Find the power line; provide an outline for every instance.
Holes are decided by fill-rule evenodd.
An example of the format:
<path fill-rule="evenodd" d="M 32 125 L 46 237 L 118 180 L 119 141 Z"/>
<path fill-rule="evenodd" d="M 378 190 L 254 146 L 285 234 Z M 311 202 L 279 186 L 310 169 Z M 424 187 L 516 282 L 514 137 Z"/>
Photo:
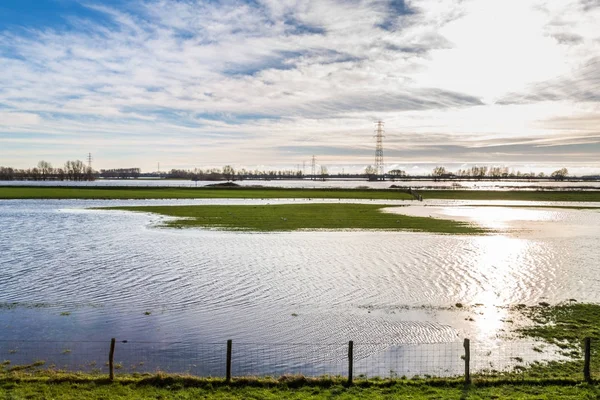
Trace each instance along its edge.
<path fill-rule="evenodd" d="M 384 132 L 383 127 L 384 123 L 382 121 L 378 121 L 376 124 L 377 129 L 375 131 L 376 142 L 375 161 L 375 169 L 378 179 L 384 180 L 384 169 L 383 146 L 383 142 Z"/>

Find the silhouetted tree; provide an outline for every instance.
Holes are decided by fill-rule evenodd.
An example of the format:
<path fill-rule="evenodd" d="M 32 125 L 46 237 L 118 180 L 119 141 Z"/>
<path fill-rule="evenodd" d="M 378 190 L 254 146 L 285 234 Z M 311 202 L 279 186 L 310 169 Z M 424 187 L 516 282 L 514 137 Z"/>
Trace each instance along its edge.
<path fill-rule="evenodd" d="M 552 172 L 551 177 L 555 179 L 557 181 L 561 181 L 565 179 L 568 175 L 568 170 L 565 168 L 563 168 Z"/>
<path fill-rule="evenodd" d="M 38 168 L 40 172 L 42 181 L 43 180 L 45 180 L 49 179 L 49 175 L 53 172 L 52 166 L 49 162 L 42 160 L 38 162 Z"/>
<path fill-rule="evenodd" d="M 229 165 L 227 165 L 223 167 L 223 174 L 224 178 L 228 181 L 231 181 L 235 176 L 235 172 L 234 168 Z"/>

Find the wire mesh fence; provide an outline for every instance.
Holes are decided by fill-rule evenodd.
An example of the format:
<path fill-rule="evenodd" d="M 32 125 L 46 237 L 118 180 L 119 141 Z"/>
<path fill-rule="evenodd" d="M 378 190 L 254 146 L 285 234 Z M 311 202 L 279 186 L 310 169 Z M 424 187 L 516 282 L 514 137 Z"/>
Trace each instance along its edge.
<path fill-rule="evenodd" d="M 467 340 L 458 342 L 405 344 L 365 343 L 316 344 L 310 343 L 254 343 L 232 342 L 228 358 L 228 343 L 151 342 L 116 340 L 112 365 L 114 374 L 150 373 L 163 372 L 177 374 L 187 374 L 202 377 L 227 377 L 229 370 L 232 377 L 300 375 L 308 377 L 335 376 L 358 379 L 379 378 L 436 378 L 461 377 L 479 379 L 500 378 L 504 379 L 545 378 L 583 378 L 585 352 L 583 348 L 522 341 L 491 343 L 487 342 L 471 343 Z M 5 372 L 49 369 L 109 374 L 110 341 L 50 341 L 0 340 L 0 370 Z M 600 344 L 592 342 L 589 367 L 591 378 L 600 378 Z"/>
<path fill-rule="evenodd" d="M 392 345 L 382 344 L 354 344 L 355 373 L 357 377 L 371 378 L 376 377 L 384 378 L 449 377 L 461 375 L 464 371 L 464 362 L 461 358 L 464 354 L 463 342 L 453 342 L 449 343 L 409 344 L 396 344 Z"/>
<path fill-rule="evenodd" d="M 582 374 L 583 364 L 582 351 L 566 348 L 562 348 L 556 345 L 530 341 L 520 341 L 516 342 L 488 343 L 476 343 L 472 345 L 474 356 L 471 363 L 471 369 L 478 378 L 501 376 L 505 379 L 517 379 L 546 377 L 557 378 L 570 377 L 578 373 Z"/>
<path fill-rule="evenodd" d="M 107 363 L 109 342 L 91 341 L 34 341 L 21 340 L 17 341 L 0 341 L 0 361 L 4 370 L 17 371 L 38 368 L 49 368 L 58 370 L 106 373 L 108 369 Z"/>
<path fill-rule="evenodd" d="M 182 342 L 121 342 L 116 343 L 115 356 L 115 367 L 126 373 L 134 373 L 159 372 L 186 374 L 207 377 L 216 377 L 225 376 L 226 354 L 226 343 L 210 343 L 194 344 Z"/>
<path fill-rule="evenodd" d="M 269 344 L 247 343 L 233 343 L 232 356 L 232 376 L 270 376 L 293 375 L 315 376 L 332 375 L 345 375 L 347 371 L 347 344 L 289 344 L 281 343 Z"/>

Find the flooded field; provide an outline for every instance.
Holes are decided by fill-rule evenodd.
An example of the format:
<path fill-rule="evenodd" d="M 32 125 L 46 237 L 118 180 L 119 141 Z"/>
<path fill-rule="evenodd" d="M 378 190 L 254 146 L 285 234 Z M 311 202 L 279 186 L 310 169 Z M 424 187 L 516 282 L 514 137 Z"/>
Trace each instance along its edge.
<path fill-rule="evenodd" d="M 156 228 L 160 216 L 116 211 L 88 210 L 92 207 L 125 205 L 298 203 L 304 200 L 214 200 L 187 201 L 53 201 L 0 200 L 0 341 L 40 340 L 39 353 L 50 347 L 47 342 L 99 341 L 101 348 L 111 336 L 136 344 L 140 354 L 152 360 L 150 349 L 162 348 L 163 363 L 189 357 L 190 351 L 214 342 L 222 346 L 227 339 L 259 345 L 301 343 L 310 345 L 339 344 L 352 340 L 363 344 L 363 359 L 391 352 L 389 344 L 446 344 L 459 352 L 457 342 L 466 336 L 486 347 L 496 347 L 513 325 L 505 305 L 521 303 L 556 302 L 570 300 L 600 302 L 600 210 L 549 208 L 542 203 L 452 201 L 390 202 L 389 212 L 465 220 L 496 231 L 492 234 L 480 236 L 371 231 L 260 233 L 227 232 L 214 230 Z M 272 348 L 263 351 L 264 357 L 274 357 Z M 600 203 L 586 203 L 584 207 L 600 207 Z M 516 204 L 536 207 L 514 208 Z M 214 349 L 218 361 L 222 354 Z"/>

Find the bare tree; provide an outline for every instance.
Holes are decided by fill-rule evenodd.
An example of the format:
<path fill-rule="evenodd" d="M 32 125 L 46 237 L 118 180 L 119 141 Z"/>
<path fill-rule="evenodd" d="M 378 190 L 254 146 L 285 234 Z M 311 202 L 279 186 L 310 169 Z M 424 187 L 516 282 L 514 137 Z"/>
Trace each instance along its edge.
<path fill-rule="evenodd" d="M 442 177 L 442 176 L 447 174 L 445 167 L 441 166 L 436 166 L 433 170 L 433 175 L 435 179 Z"/>
<path fill-rule="evenodd" d="M 47 180 L 49 175 L 52 174 L 53 170 L 52 166 L 49 162 L 42 160 L 38 162 L 38 170 L 40 171 L 42 180 Z"/>
<path fill-rule="evenodd" d="M 67 161 L 65 164 L 65 172 L 67 176 L 67 179 L 72 180 L 78 181 L 83 179 L 85 168 L 85 164 L 79 160 L 74 161 Z"/>
<path fill-rule="evenodd" d="M 368 165 L 365 169 L 365 173 L 370 180 L 377 172 L 376 168 L 371 165 Z"/>
<path fill-rule="evenodd" d="M 234 168 L 229 165 L 225 165 L 223 168 L 223 172 L 222 170 L 223 175 L 227 181 L 231 181 L 235 176 L 235 172 Z"/>
<path fill-rule="evenodd" d="M 328 176 L 329 175 L 328 170 L 326 166 L 322 165 L 320 171 L 322 180 L 325 181 L 326 176 Z"/>

